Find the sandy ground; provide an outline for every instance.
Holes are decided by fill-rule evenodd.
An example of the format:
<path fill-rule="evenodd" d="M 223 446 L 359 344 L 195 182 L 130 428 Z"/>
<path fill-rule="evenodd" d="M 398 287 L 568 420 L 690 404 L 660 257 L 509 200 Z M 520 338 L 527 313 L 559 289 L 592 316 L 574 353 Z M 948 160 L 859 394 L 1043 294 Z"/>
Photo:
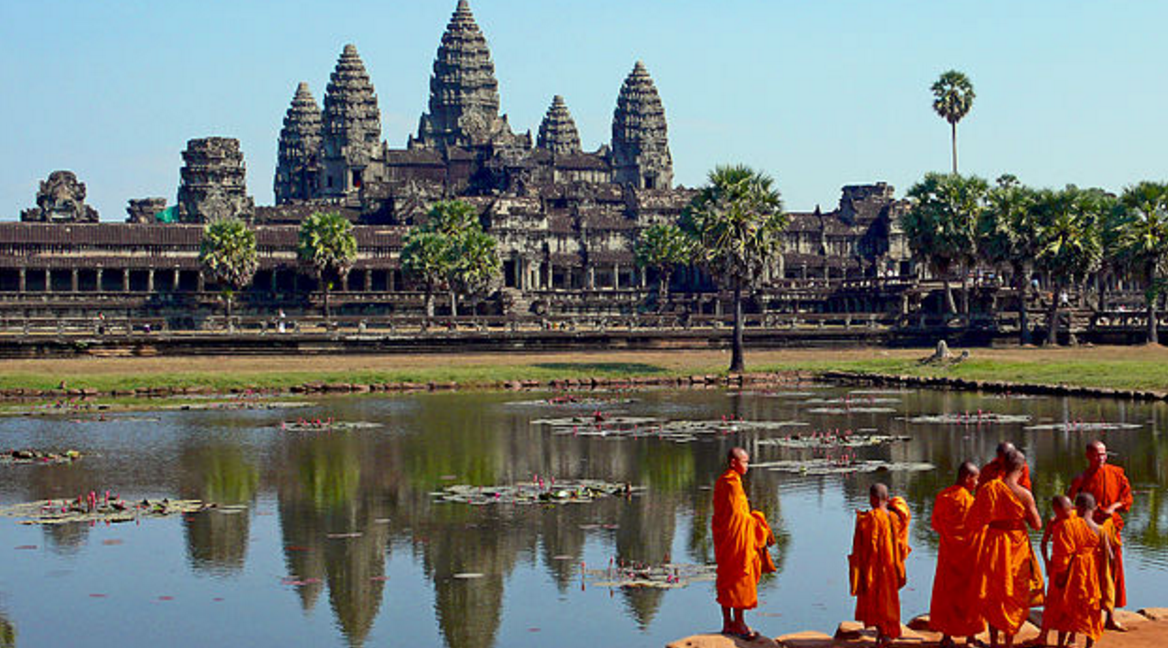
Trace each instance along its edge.
<path fill-rule="evenodd" d="M 472 367 L 556 363 L 586 364 L 597 363 L 641 363 L 678 371 L 703 371 L 728 365 L 728 352 L 679 350 L 551 353 L 415 354 L 312 356 L 232 356 L 83 358 L 0 361 L 0 371 L 12 373 L 70 375 L 163 374 L 179 372 L 275 373 L 301 371 L 383 371 L 436 367 Z M 1065 349 L 974 349 L 977 359 L 1037 362 L 1060 360 L 1091 361 L 1160 360 L 1168 363 L 1168 347 L 1127 346 Z M 747 350 L 747 368 L 792 363 L 890 358 L 915 359 L 928 354 L 918 349 L 849 348 L 841 349 Z"/>

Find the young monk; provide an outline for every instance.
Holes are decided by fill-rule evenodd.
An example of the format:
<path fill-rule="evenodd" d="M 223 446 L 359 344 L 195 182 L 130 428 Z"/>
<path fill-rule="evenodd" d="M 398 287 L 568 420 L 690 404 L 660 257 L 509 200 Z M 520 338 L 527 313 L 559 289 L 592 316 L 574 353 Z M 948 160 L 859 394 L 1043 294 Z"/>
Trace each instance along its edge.
<path fill-rule="evenodd" d="M 1061 524 L 1053 535 L 1053 548 L 1049 574 L 1050 580 L 1060 585 L 1062 600 L 1050 625 L 1059 632 L 1059 646 L 1063 648 L 1073 643 L 1075 634 L 1080 633 L 1086 637 L 1086 648 L 1091 648 L 1103 632 L 1103 616 L 1098 557 L 1101 547 L 1106 547 L 1106 539 L 1092 518 L 1096 505 L 1093 497 L 1088 493 L 1079 493 L 1075 502 L 1078 513 Z"/>
<path fill-rule="evenodd" d="M 1065 522 L 1077 514 L 1070 499 L 1065 496 L 1060 495 L 1052 498 L 1051 503 L 1053 515 L 1046 526 L 1040 545 L 1040 550 L 1048 576 L 1047 588 L 1044 602 L 1041 631 L 1037 638 L 1025 645 L 1032 646 L 1046 646 L 1049 633 L 1054 628 L 1053 624 L 1062 613 L 1063 589 L 1052 575 L 1049 548 L 1052 538 L 1059 534 Z M 1059 633 L 1058 645 L 1063 645 L 1065 638 L 1063 633 Z"/>
<path fill-rule="evenodd" d="M 939 534 L 940 540 L 930 608 L 930 626 L 933 631 L 942 633 L 941 648 L 950 648 L 955 645 L 953 636 L 966 636 L 966 645 L 976 645 L 975 635 L 985 630 L 985 622 L 979 615 L 971 587 L 976 559 L 977 542 L 981 536 L 970 531 L 966 523 L 969 510 L 972 505 L 979 478 L 979 469 L 971 462 L 966 461 L 959 467 L 956 483 L 940 492 L 936 497 L 931 520 L 933 529 Z"/>
<path fill-rule="evenodd" d="M 884 648 L 901 635 L 899 591 L 906 583 L 905 560 L 911 550 L 907 542 L 908 528 L 911 516 L 905 501 L 901 497 L 891 498 L 886 484 L 876 483 L 871 486 L 869 501 L 872 510 L 858 511 L 853 539 L 853 550 L 849 558 L 851 594 L 857 597 L 855 618 L 867 627 L 876 627 L 878 633 L 877 648 Z"/>
<path fill-rule="evenodd" d="M 1005 648 L 1012 648 L 1014 636 L 1026 620 L 1032 600 L 1032 592 L 1041 593 L 1041 573 L 1026 529 L 1027 523 L 1036 530 L 1043 527 L 1031 492 L 1018 483 L 1027 458 L 1016 450 L 1006 457 L 1007 476 L 981 485 L 971 508 L 967 524 L 970 529 L 983 532 L 974 578 L 974 593 L 979 602 L 981 614 L 989 625 L 992 648 L 998 645 L 999 634 L 1004 635 Z"/>
<path fill-rule="evenodd" d="M 981 468 L 979 483 L 984 484 L 995 479 L 1004 477 L 1006 470 L 1006 457 L 1017 450 L 1013 443 L 1004 441 L 997 445 L 995 458 Z M 1025 466 L 1018 483 L 1031 492 L 1032 486 L 1029 467 Z"/>
<path fill-rule="evenodd" d="M 727 456 L 727 469 L 716 482 L 714 489 L 712 526 L 716 564 L 716 583 L 717 601 L 721 607 L 723 622 L 722 633 L 749 640 L 757 638 L 760 634 L 747 626 L 744 619 L 745 610 L 757 608 L 757 585 L 763 569 L 764 552 L 774 537 L 761 511 L 751 511 L 742 483 L 742 477 L 748 472 L 750 456 L 742 447 L 731 448 Z"/>

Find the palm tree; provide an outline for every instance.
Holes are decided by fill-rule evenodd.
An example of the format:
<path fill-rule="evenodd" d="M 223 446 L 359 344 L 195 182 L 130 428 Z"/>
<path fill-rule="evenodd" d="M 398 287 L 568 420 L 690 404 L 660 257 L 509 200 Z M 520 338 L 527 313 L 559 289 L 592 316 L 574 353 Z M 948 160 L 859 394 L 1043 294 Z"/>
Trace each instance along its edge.
<path fill-rule="evenodd" d="M 229 329 L 232 324 L 234 294 L 250 284 L 258 268 L 258 257 L 256 235 L 245 222 L 237 218 L 227 218 L 208 223 L 204 228 L 200 244 L 199 259 L 205 273 L 220 285 Z"/>
<path fill-rule="evenodd" d="M 770 176 L 743 165 L 717 166 L 708 176 L 708 184 L 702 188 L 683 212 L 682 229 L 695 240 L 695 257 L 720 284 L 727 285 L 733 290 L 734 326 L 730 372 L 744 372 L 742 294 L 744 289 L 752 287 L 777 260 L 782 251 L 782 233 L 789 223 L 789 216 L 784 213 L 780 194 Z"/>
<path fill-rule="evenodd" d="M 1017 178 L 1011 175 L 1003 175 L 988 193 L 986 208 L 982 211 L 978 220 L 977 235 L 981 255 L 984 261 L 998 267 L 1009 267 L 1018 302 L 1020 344 L 1027 345 L 1031 343 L 1027 304 L 1038 241 L 1038 228 L 1037 215 L 1034 207 L 1036 196 L 1035 191 L 1018 183 Z"/>
<path fill-rule="evenodd" d="M 451 282 L 460 292 L 472 296 L 487 292 L 495 280 L 501 273 L 502 263 L 498 253 L 498 245 L 495 238 L 484 232 L 476 219 L 473 226 L 462 231 L 457 242 L 457 258 L 451 273 Z M 451 307 L 453 315 L 457 315 L 457 303 L 452 295 Z"/>
<path fill-rule="evenodd" d="M 946 308 L 949 313 L 957 313 L 957 308 L 950 284 L 951 274 L 956 268 L 965 283 L 965 268 L 974 260 L 977 247 L 977 224 L 980 213 L 985 206 L 988 183 L 980 177 L 930 173 L 908 191 L 907 195 L 913 205 L 901 218 L 901 225 L 912 252 L 927 262 L 936 276 L 943 280 Z M 963 291 L 963 305 L 968 305 L 967 291 Z"/>
<path fill-rule="evenodd" d="M 330 292 L 333 278 L 343 282 L 357 257 L 357 243 L 352 224 L 337 212 L 315 212 L 304 220 L 300 228 L 298 238 L 298 255 L 301 261 L 313 269 L 324 292 L 324 316 L 327 324 L 331 321 Z"/>
<path fill-rule="evenodd" d="M 956 139 L 956 131 L 957 123 L 963 119 L 971 110 L 975 96 L 972 84 L 965 74 L 956 70 L 949 70 L 941 75 L 931 88 L 934 97 L 933 108 L 937 114 L 946 120 L 951 126 L 952 158 L 952 174 L 958 174 Z"/>
<path fill-rule="evenodd" d="M 488 288 L 501 271 L 501 261 L 498 254 L 496 240 L 484 232 L 474 206 L 462 201 L 439 201 L 429 211 L 424 222 L 407 235 L 402 253 L 403 268 L 423 281 L 426 292 L 426 315 L 433 317 L 433 293 L 444 284 L 450 294 L 451 314 L 457 316 L 457 295 L 459 291 L 470 294 L 478 293 Z"/>
<path fill-rule="evenodd" d="M 455 261 L 454 254 L 449 238 L 439 233 L 416 229 L 407 234 L 401 254 L 402 267 L 407 273 L 416 277 L 422 282 L 425 294 L 425 316 L 434 317 L 433 295 L 443 285 L 446 278 L 450 273 Z"/>
<path fill-rule="evenodd" d="M 694 241 L 678 226 L 669 224 L 657 224 L 649 227 L 641 232 L 634 247 L 636 262 L 641 268 L 654 268 L 658 273 L 658 286 L 657 307 L 658 311 L 662 310 L 666 301 L 671 276 L 677 267 L 691 263 Z"/>
<path fill-rule="evenodd" d="M 1146 283 L 1145 296 L 1147 311 L 1147 344 L 1158 344 L 1157 301 L 1164 288 L 1163 270 L 1168 260 L 1168 183 L 1142 182 L 1124 190 L 1120 200 L 1123 220 L 1119 229 L 1118 246 L 1122 253 L 1144 276 Z"/>
<path fill-rule="evenodd" d="M 1100 219 L 1109 207 L 1102 193 L 1096 190 L 1082 190 L 1072 186 L 1060 191 L 1044 190 L 1039 193 L 1035 206 L 1040 221 L 1036 262 L 1046 274 L 1052 288 L 1048 317 L 1047 345 L 1056 345 L 1061 295 L 1076 279 L 1082 278 L 1096 268 L 1102 254 L 1099 232 Z"/>

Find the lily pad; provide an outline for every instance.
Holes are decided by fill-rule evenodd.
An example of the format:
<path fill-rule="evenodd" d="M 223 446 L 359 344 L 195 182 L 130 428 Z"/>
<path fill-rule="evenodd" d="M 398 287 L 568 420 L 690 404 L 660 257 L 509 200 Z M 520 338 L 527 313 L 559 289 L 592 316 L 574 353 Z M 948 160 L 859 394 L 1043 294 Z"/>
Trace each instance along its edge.
<path fill-rule="evenodd" d="M 646 417 L 609 417 L 601 418 L 591 416 L 554 419 L 539 419 L 532 423 L 551 427 L 552 434 L 616 439 L 631 438 L 655 438 L 682 443 L 693 441 L 703 436 L 714 437 L 753 431 L 773 431 L 785 428 L 807 426 L 806 422 L 790 420 L 786 421 L 751 421 L 731 418 L 691 421 L 684 420 L 666 421 L 662 419 Z"/>
<path fill-rule="evenodd" d="M 897 409 L 888 407 L 876 406 L 849 406 L 845 407 L 819 407 L 806 410 L 808 414 L 834 415 L 871 414 L 896 413 Z"/>
<path fill-rule="evenodd" d="M 364 429 L 370 429 L 383 427 L 379 423 L 364 421 L 339 421 L 312 419 L 314 420 L 299 419 L 295 421 L 282 421 L 277 428 L 285 432 L 343 432 Z"/>
<path fill-rule="evenodd" d="M 81 453 L 75 450 L 68 450 L 60 452 L 28 449 L 0 451 L 0 465 L 19 465 L 30 464 L 39 465 L 68 464 L 78 460 L 82 457 Z"/>
<path fill-rule="evenodd" d="M 103 503 L 100 499 L 93 506 L 78 500 L 48 500 L 19 504 L 0 508 L 0 517 L 18 518 L 18 523 L 27 525 L 36 524 L 46 525 L 82 522 L 107 522 L 111 523 L 128 522 L 144 518 L 160 518 L 174 515 L 200 512 L 217 508 L 216 504 L 203 502 L 199 500 L 142 500 L 137 503 L 115 498 Z"/>
<path fill-rule="evenodd" d="M 980 412 L 970 412 L 950 413 L 931 415 L 922 415 L 904 418 L 908 423 L 943 425 L 965 425 L 969 426 L 1003 424 L 1028 423 L 1031 419 L 1030 415 L 1006 414 L 978 411 Z"/>
<path fill-rule="evenodd" d="M 854 448 L 876 446 L 910 441 L 911 437 L 899 435 L 861 434 L 841 434 L 821 433 L 823 434 L 801 435 L 795 434 L 783 437 L 768 438 L 758 441 L 758 445 L 769 445 L 787 448 L 810 449 Z"/>
<path fill-rule="evenodd" d="M 935 470 L 935 465 L 928 463 L 894 462 L 848 458 L 814 458 L 803 460 L 786 460 L 755 463 L 750 466 L 755 469 L 766 469 L 771 471 L 810 475 L 837 475 L 880 472 L 919 472 Z"/>
<path fill-rule="evenodd" d="M 1126 430 L 1138 429 L 1144 427 L 1140 424 L 1116 422 L 1094 422 L 1072 421 L 1060 423 L 1042 424 L 1024 427 L 1026 430 L 1037 431 L 1085 432 L 1096 432 Z"/>
<path fill-rule="evenodd" d="M 597 587 L 628 588 L 679 589 L 696 582 L 707 582 L 716 580 L 716 565 L 668 564 L 651 566 L 611 566 L 607 569 L 584 569 L 584 576 L 591 580 L 590 584 Z"/>
<path fill-rule="evenodd" d="M 524 505 L 529 504 L 563 504 L 588 502 L 612 496 L 627 496 L 643 490 L 643 488 L 625 484 L 611 483 L 598 480 L 567 480 L 559 481 L 534 480 L 510 485 L 488 486 L 453 485 L 431 494 L 439 501 L 477 505 L 502 504 Z"/>

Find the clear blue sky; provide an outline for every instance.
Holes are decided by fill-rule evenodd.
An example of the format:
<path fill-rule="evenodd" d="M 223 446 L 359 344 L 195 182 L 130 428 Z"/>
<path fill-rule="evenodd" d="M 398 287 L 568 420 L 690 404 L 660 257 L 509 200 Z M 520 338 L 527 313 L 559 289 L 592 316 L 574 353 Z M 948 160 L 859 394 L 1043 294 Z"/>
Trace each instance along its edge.
<path fill-rule="evenodd" d="M 949 126 L 931 111 L 929 86 L 942 71 L 953 67 L 969 74 L 978 94 L 972 113 L 959 125 L 960 170 L 993 178 L 1008 171 L 1037 186 L 1087 185 L 1116 190 L 1141 179 L 1168 179 L 1168 69 L 1168 2 L 1003 1 L 611 0 L 470 0 L 490 45 L 500 84 L 503 111 L 517 131 L 535 130 L 554 93 L 564 95 L 588 150 L 608 141 L 617 91 L 636 59 L 644 60 L 658 87 L 668 116 L 676 182 L 694 187 L 716 163 L 743 162 L 772 173 L 792 211 L 836 204 L 841 185 L 884 180 L 903 192 L 925 172 L 949 168 Z M 196 1 L 2 0 L 0 9 L 0 219 L 18 219 L 19 210 L 33 205 L 37 183 L 55 168 L 76 171 L 105 221 L 122 221 L 127 198 L 163 196 L 174 203 L 182 150 L 187 139 L 219 134 L 241 139 L 248 171 L 248 187 L 258 204 L 271 204 L 277 133 L 298 81 L 307 80 L 318 102 L 344 43 L 356 44 L 378 92 L 385 140 L 402 148 L 426 107 L 431 62 L 456 0 Z"/>

